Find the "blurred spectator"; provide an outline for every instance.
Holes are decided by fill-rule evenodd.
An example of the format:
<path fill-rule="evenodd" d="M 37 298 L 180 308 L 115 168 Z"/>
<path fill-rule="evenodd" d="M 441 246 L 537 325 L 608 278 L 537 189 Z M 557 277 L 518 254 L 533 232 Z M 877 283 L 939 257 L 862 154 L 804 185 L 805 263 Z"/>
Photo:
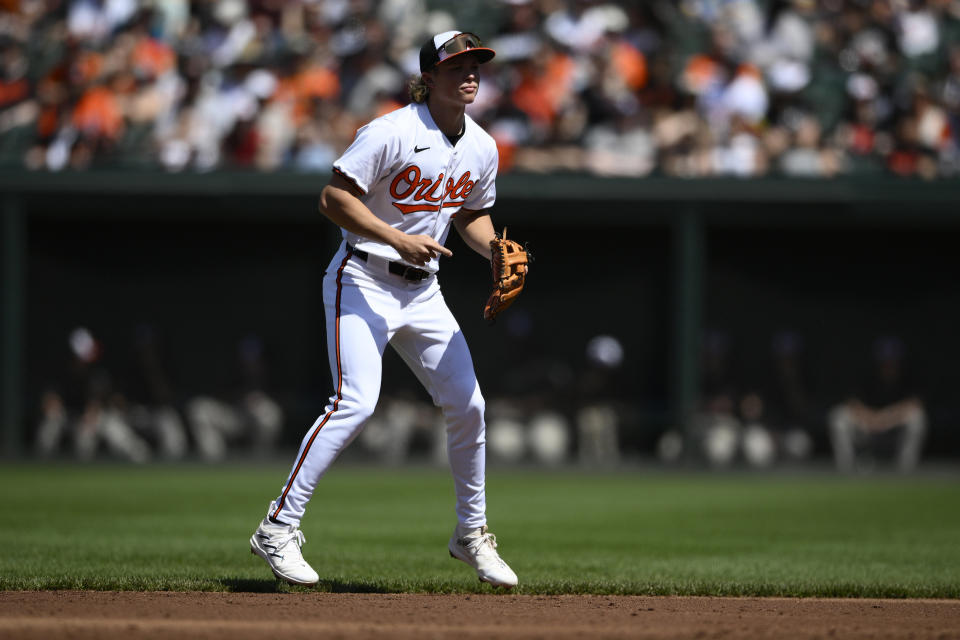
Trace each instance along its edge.
<path fill-rule="evenodd" d="M 608 467 L 618 464 L 621 460 L 620 439 L 626 409 L 623 403 L 622 387 L 624 352 L 622 344 L 616 337 L 609 335 L 598 335 L 588 341 L 586 347 L 586 363 L 579 381 L 578 396 L 581 400 L 576 413 L 578 458 L 582 465 Z"/>
<path fill-rule="evenodd" d="M 701 395 L 698 410 L 688 431 L 689 444 L 695 447 L 695 454 L 703 456 L 709 464 L 719 467 L 730 465 L 735 459 L 740 447 L 742 426 L 737 414 L 741 390 L 739 375 L 735 369 L 731 337 L 725 331 L 714 329 L 706 332 L 703 342 L 700 391 Z"/>
<path fill-rule="evenodd" d="M 574 377 L 572 367 L 547 345 L 543 344 L 537 331 L 535 312 L 514 306 L 504 320 L 505 327 L 503 348 L 513 364 L 497 375 L 498 383 L 491 390 L 488 404 L 487 447 L 492 460 L 507 462 L 518 462 L 532 460 L 542 464 L 555 465 L 568 461 L 572 446 L 572 418 L 578 397 L 573 391 Z"/>
<path fill-rule="evenodd" d="M 169 376 L 160 339 L 156 328 L 150 325 L 142 325 L 136 328 L 132 350 L 130 368 L 126 377 L 126 387 L 129 406 L 127 415 L 132 426 L 147 439 L 153 442 L 159 455 L 166 459 L 175 460 L 183 458 L 187 454 L 188 444 L 187 432 L 177 406 L 176 390 Z"/>
<path fill-rule="evenodd" d="M 708 329 L 704 334 L 701 345 L 700 376 L 700 396 L 689 422 L 678 429 L 670 429 L 663 433 L 657 443 L 657 456 L 665 462 L 675 463 L 684 458 L 706 462 L 711 466 L 719 468 L 733 464 L 739 454 L 743 435 L 743 428 L 738 411 L 742 392 L 740 377 L 736 367 L 730 335 L 725 331 L 718 329 Z"/>
<path fill-rule="evenodd" d="M 791 330 L 778 331 L 770 342 L 770 358 L 759 379 L 745 382 L 736 360 L 731 337 L 725 330 L 711 329 L 705 332 L 702 345 L 700 396 L 696 410 L 684 432 L 671 429 L 662 435 L 657 445 L 657 456 L 665 462 L 677 462 L 684 456 L 692 460 L 702 460 L 714 467 L 722 468 L 741 462 L 753 467 L 764 468 L 778 462 L 800 461 L 810 457 L 813 449 L 812 429 L 817 420 L 810 373 L 807 369 L 802 336 Z"/>
<path fill-rule="evenodd" d="M 125 418 L 126 400 L 114 387 L 112 377 L 102 364 L 102 343 L 86 328 L 78 327 L 69 334 L 70 356 L 66 367 L 59 380 L 44 391 L 41 400 L 41 418 L 37 429 L 36 446 L 38 456 L 47 457 L 60 453 L 61 442 L 65 436 L 72 436 L 74 452 L 78 459 L 86 461 L 95 458 L 101 442 L 105 444 L 110 454 L 137 463 L 146 462 L 150 457 L 149 447 L 134 431 Z"/>
<path fill-rule="evenodd" d="M 906 177 L 951 177 L 958 173 L 958 75 L 960 71 L 960 0 L 879 0 L 875 2 L 816 2 L 812 0 L 661 0 L 608 3 L 597 0 L 502 0 L 490 7 L 494 25 L 482 36 L 499 52 L 483 81 L 487 87 L 470 113 L 493 134 L 501 149 L 501 171 L 590 171 L 601 175 L 758 176 L 773 174 L 818 177 L 881 171 Z M 70 0 L 9 3 L 0 21 L 0 164 L 48 170 L 116 166 L 202 171 L 224 168 L 326 172 L 361 123 L 404 102 L 405 79 L 416 69 L 416 42 L 457 22 L 457 5 L 433 10 L 422 0 L 253 2 L 233 0 L 212 3 Z"/>
<path fill-rule="evenodd" d="M 838 469 L 843 472 L 865 469 L 888 449 L 893 449 L 896 466 L 902 472 L 912 471 L 918 464 L 927 427 L 925 406 L 919 389 L 906 368 L 904 343 L 898 338 L 891 335 L 876 339 L 873 349 L 873 366 L 862 379 L 858 389 L 853 392 L 846 401 L 832 409 L 829 415 L 829 427 L 835 461 Z"/>
<path fill-rule="evenodd" d="M 811 379 L 806 366 L 802 336 L 793 331 L 787 330 L 776 333 L 771 341 L 770 358 L 761 382 L 755 385 L 741 398 L 739 413 L 744 427 L 742 445 L 744 459 L 752 466 L 765 467 L 777 462 L 803 460 L 812 453 L 813 443 L 810 433 L 815 420 Z"/>
<path fill-rule="evenodd" d="M 270 395 L 263 342 L 258 336 L 250 335 L 243 338 L 238 344 L 235 378 L 228 389 L 219 397 L 211 395 L 202 395 L 187 401 L 186 414 L 199 456 L 206 461 L 219 461 L 226 457 L 230 446 L 243 446 L 257 456 L 263 457 L 271 455 L 281 433 L 284 419 L 284 411 L 278 402 Z"/>
<path fill-rule="evenodd" d="M 447 448 L 445 422 L 439 409 L 429 401 L 421 398 L 420 390 L 399 386 L 391 392 L 382 393 L 375 410 L 360 434 L 361 443 L 386 464 L 399 465 L 408 461 L 420 443 L 426 442 L 432 462 L 441 466 L 447 464 Z"/>

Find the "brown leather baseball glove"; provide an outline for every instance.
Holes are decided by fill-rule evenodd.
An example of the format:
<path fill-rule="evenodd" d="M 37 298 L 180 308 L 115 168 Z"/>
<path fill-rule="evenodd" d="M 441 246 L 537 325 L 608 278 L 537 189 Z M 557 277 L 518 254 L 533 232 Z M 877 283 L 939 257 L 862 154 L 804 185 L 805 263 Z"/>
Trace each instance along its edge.
<path fill-rule="evenodd" d="M 492 255 L 491 262 L 493 281 L 493 289 L 484 306 L 483 315 L 485 320 L 492 321 L 501 312 L 510 306 L 516 299 L 524 288 L 526 276 L 528 272 L 528 265 L 532 258 L 524 247 L 512 240 L 507 240 L 505 227 L 502 236 L 498 235 L 490 243 Z"/>

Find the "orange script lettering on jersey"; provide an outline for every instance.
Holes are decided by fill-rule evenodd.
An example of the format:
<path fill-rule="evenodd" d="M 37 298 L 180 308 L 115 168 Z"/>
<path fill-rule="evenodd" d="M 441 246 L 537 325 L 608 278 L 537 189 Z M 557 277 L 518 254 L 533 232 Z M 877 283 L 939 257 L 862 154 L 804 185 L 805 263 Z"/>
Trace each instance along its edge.
<path fill-rule="evenodd" d="M 436 179 L 422 178 L 420 168 L 416 165 L 410 165 L 399 172 L 390 185 L 390 195 L 397 200 L 409 200 L 412 195 L 413 203 L 397 202 L 392 203 L 404 214 L 427 211 L 438 211 L 442 208 L 462 206 L 477 181 L 469 180 L 471 173 L 467 171 L 455 181 L 452 177 L 447 179 L 443 191 L 438 194 L 438 187 L 444 183 L 444 174 L 440 173 Z"/>

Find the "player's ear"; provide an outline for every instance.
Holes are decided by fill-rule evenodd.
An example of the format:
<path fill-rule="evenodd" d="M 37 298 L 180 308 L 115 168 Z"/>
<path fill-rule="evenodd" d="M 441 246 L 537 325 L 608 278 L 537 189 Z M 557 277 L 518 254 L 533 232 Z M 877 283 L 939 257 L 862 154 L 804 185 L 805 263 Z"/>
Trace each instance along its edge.
<path fill-rule="evenodd" d="M 421 75 L 424 83 L 427 87 L 432 88 L 434 87 L 434 80 L 432 72 L 423 72 Z"/>

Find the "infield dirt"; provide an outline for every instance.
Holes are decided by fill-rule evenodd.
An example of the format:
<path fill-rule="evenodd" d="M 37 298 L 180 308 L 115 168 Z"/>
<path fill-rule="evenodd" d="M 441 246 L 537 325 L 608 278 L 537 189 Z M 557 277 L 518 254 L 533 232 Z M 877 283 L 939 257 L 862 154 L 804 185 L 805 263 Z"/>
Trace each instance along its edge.
<path fill-rule="evenodd" d="M 401 640 L 409 638 L 627 638 L 807 638 L 960 639 L 960 601 L 920 600 L 810 599 L 604 596 L 465 595 L 287 593 L 267 594 L 237 593 L 18 591 L 0 593 L 0 638 L 36 639 L 203 638 L 208 640 L 258 638 L 335 638 L 354 639 L 388 637 Z"/>

